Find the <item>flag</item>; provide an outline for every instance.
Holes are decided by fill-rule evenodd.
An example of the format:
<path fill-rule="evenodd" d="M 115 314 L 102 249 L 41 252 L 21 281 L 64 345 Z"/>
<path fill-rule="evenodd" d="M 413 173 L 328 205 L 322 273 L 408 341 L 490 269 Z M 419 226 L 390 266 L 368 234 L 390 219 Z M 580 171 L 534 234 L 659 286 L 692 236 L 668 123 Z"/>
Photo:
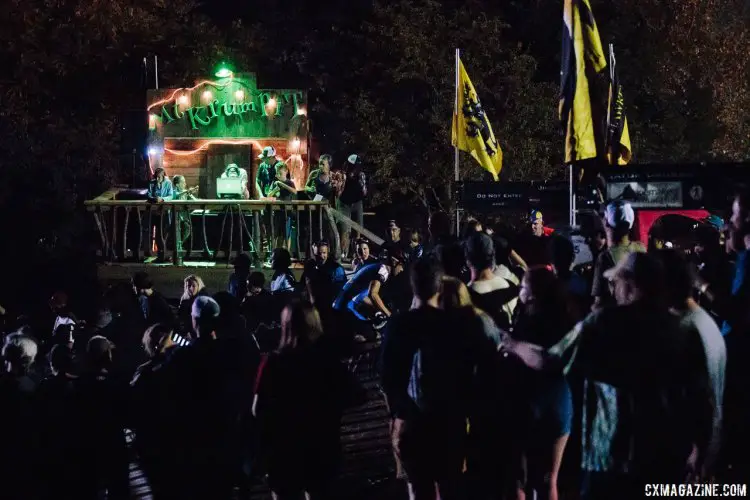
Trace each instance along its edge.
<path fill-rule="evenodd" d="M 483 168 L 491 173 L 495 181 L 499 180 L 498 176 L 502 168 L 502 151 L 498 144 L 488 119 L 482 107 L 474 87 L 469 78 L 462 61 L 459 60 L 459 71 L 456 108 L 454 111 L 452 129 L 452 145 L 462 151 L 469 153 Z"/>
<path fill-rule="evenodd" d="M 595 125 L 592 109 L 588 76 L 590 72 L 599 73 L 606 67 L 607 63 L 589 0 L 565 0 L 561 70 L 561 87 L 559 111 L 561 121 L 565 131 L 565 159 L 566 163 L 598 157 L 598 152 Z"/>
<path fill-rule="evenodd" d="M 609 164 L 614 165 L 625 165 L 629 163 L 632 157 L 632 152 L 623 93 L 619 80 L 612 46 L 610 44 L 610 77 L 608 110 L 607 129 L 607 155 Z"/>

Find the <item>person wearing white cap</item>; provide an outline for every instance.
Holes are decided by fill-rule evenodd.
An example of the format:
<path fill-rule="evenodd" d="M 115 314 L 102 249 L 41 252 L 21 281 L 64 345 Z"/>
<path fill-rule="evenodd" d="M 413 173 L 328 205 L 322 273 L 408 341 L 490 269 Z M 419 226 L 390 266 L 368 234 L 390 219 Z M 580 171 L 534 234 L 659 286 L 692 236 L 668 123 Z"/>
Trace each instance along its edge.
<path fill-rule="evenodd" d="M 343 188 L 340 197 L 340 205 L 339 209 L 341 213 L 361 226 L 363 225 L 363 201 L 367 194 L 367 180 L 362 168 L 362 159 L 358 154 L 353 154 L 348 157 L 345 167 L 345 176 Z M 351 227 L 348 225 L 340 222 L 339 227 L 341 238 L 341 246 L 342 256 L 346 257 L 349 250 Z M 357 240 L 360 236 L 359 231 L 357 231 Z"/>
<path fill-rule="evenodd" d="M 603 221 L 608 243 L 608 249 L 599 255 L 595 264 L 592 291 L 594 302 L 592 309 L 596 310 L 606 305 L 611 305 L 614 299 L 605 275 L 608 270 L 613 268 L 624 258 L 632 252 L 645 252 L 646 250 L 642 243 L 630 241 L 630 232 L 635 221 L 635 214 L 631 205 L 623 201 L 616 201 L 608 204 L 604 212 Z"/>
<path fill-rule="evenodd" d="M 258 157 L 261 161 L 257 171 L 255 183 L 256 195 L 259 199 L 268 197 L 270 189 L 276 178 L 276 166 L 279 161 L 276 157 L 276 149 L 272 146 L 265 146 Z"/>

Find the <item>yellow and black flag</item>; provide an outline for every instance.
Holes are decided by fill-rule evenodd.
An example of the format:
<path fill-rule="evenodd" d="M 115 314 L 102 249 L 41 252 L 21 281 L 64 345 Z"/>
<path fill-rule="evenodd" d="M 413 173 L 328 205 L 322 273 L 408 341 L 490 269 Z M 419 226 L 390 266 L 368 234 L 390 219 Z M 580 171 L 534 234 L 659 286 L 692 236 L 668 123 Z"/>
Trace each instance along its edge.
<path fill-rule="evenodd" d="M 464 67 L 463 62 L 459 60 L 459 67 L 456 109 L 454 111 L 452 127 L 452 145 L 462 151 L 469 153 L 483 168 L 491 173 L 495 181 L 499 180 L 498 176 L 502 168 L 502 151 L 496 139 L 488 119 L 482 107 L 474 87 Z"/>
<path fill-rule="evenodd" d="M 607 142 L 606 148 L 608 161 L 610 165 L 626 165 L 631 161 L 632 155 L 631 143 L 629 133 L 624 98 L 622 88 L 619 81 L 613 47 L 610 43 L 609 49 L 610 59 L 609 71 L 610 69 L 610 74 L 609 97 L 606 134 Z"/>
<path fill-rule="evenodd" d="M 599 34 L 590 5 L 589 0 L 564 0 L 564 17 L 561 71 L 561 90 L 559 110 L 561 121 L 565 131 L 565 159 L 566 163 L 598 157 L 596 123 L 593 115 L 588 73 L 600 73 L 607 65 Z"/>

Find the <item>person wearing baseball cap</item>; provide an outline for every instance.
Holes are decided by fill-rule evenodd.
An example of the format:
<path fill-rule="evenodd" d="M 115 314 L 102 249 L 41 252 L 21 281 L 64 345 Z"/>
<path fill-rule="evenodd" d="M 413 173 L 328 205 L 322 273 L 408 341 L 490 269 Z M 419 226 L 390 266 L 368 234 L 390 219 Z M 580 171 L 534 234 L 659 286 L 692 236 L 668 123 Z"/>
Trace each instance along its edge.
<path fill-rule="evenodd" d="M 595 265 L 592 292 L 594 299 L 593 309 L 599 309 L 606 305 L 612 305 L 614 301 L 605 273 L 617 265 L 632 252 L 646 252 L 645 247 L 639 242 L 630 240 L 630 233 L 635 221 L 635 213 L 630 203 L 623 201 L 615 201 L 607 205 L 603 217 L 608 244 L 608 249 L 602 252 L 598 257 Z"/>
<path fill-rule="evenodd" d="M 266 146 L 258 156 L 261 161 L 257 171 L 255 183 L 256 194 L 260 200 L 260 198 L 264 198 L 269 196 L 269 192 L 276 177 L 276 165 L 279 161 L 276 157 L 276 149 L 272 146 Z"/>
<path fill-rule="evenodd" d="M 548 250 L 551 230 L 545 227 L 544 222 L 544 217 L 541 211 L 537 210 L 532 210 L 529 215 L 529 222 L 531 230 L 522 241 L 520 250 L 524 261 L 528 267 L 539 266 L 545 266 L 551 264 Z"/>

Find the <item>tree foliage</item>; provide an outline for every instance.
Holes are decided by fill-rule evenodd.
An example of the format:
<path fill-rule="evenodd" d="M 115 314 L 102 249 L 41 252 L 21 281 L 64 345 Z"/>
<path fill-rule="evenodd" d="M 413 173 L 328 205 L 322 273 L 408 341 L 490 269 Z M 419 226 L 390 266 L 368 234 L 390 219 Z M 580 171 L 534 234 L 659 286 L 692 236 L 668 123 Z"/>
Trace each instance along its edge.
<path fill-rule="evenodd" d="M 397 200 L 435 206 L 449 204 L 453 174 L 453 152 L 449 141 L 454 94 L 454 49 L 458 46 L 504 152 L 503 179 L 553 178 L 561 175 L 562 139 L 556 115 L 562 2 L 469 0 L 354 0 L 347 2 L 316 2 L 265 0 L 241 8 L 229 0 L 200 4 L 195 0 L 111 0 L 107 1 L 7 0 L 6 20 L 0 33 L 0 60 L 6 70 L 0 80 L 0 195 L 3 205 L 38 221 L 30 228 L 4 210 L 0 229 L 29 241 L 76 224 L 81 200 L 120 179 L 118 169 L 124 111 L 144 109 L 143 58 L 159 54 L 161 86 L 181 86 L 207 74 L 220 58 L 258 72 L 262 85 L 309 87 L 314 136 L 339 164 L 350 152 L 361 152 L 373 170 L 377 203 Z M 709 161 L 750 159 L 750 63 L 746 53 L 750 40 L 747 10 L 744 0 L 591 0 L 604 43 L 614 42 L 624 88 L 636 163 Z M 484 173 L 469 156 L 461 154 L 461 170 L 465 179 L 483 179 Z"/>

